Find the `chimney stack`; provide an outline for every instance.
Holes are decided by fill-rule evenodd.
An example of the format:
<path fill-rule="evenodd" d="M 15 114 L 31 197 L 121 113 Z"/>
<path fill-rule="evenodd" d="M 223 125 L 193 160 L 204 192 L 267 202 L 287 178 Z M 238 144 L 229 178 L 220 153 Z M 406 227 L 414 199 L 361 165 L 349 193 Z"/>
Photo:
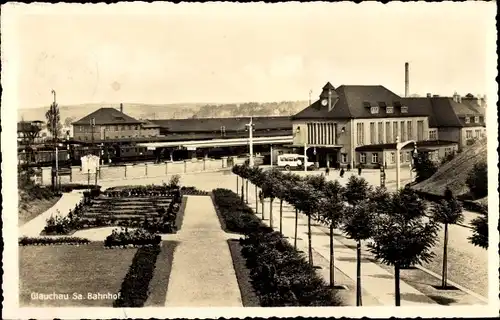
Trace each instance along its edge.
<path fill-rule="evenodd" d="M 407 61 L 405 64 L 405 97 L 409 97 L 409 64 Z"/>
<path fill-rule="evenodd" d="M 120 112 L 124 113 L 123 112 L 123 103 L 120 103 Z"/>
<path fill-rule="evenodd" d="M 431 98 L 432 96 L 432 94 L 431 93 L 427 93 L 427 98 Z"/>

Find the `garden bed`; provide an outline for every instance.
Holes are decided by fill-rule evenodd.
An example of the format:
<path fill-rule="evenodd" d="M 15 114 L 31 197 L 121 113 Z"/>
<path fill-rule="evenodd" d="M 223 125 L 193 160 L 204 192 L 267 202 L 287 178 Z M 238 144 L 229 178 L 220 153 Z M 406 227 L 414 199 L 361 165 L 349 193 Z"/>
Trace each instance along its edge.
<path fill-rule="evenodd" d="M 112 307 L 115 299 L 88 299 L 88 293 L 117 294 L 134 256 L 138 249 L 122 250 L 106 250 L 101 242 L 93 242 L 84 246 L 19 246 L 19 261 L 20 307 L 72 307 L 77 306 L 100 307 Z M 37 293 L 49 294 L 54 293 L 68 294 L 68 299 L 55 299 L 41 300 L 31 296 Z M 81 294 L 84 299 L 73 299 L 73 293 Z"/>
<path fill-rule="evenodd" d="M 251 209 L 243 203 L 238 195 L 228 189 L 214 189 L 213 194 L 214 203 L 228 230 L 245 234 L 245 239 L 240 239 L 241 253 L 245 260 L 254 290 L 259 299 L 260 306 L 269 307 L 292 306 L 340 306 L 341 302 L 335 292 L 328 288 L 326 283 L 306 261 L 303 255 L 299 253 L 284 239 L 276 232 L 266 226 L 253 214 Z"/>

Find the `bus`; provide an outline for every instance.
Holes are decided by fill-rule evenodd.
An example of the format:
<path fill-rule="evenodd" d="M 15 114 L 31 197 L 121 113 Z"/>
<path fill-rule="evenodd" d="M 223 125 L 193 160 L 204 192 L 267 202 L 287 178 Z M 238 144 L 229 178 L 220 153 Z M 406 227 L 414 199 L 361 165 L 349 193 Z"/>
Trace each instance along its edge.
<path fill-rule="evenodd" d="M 294 169 L 303 169 L 304 157 L 305 159 L 304 155 L 296 154 L 282 154 L 277 156 L 277 165 L 279 168 L 283 168 L 288 171 Z M 315 166 L 314 162 L 311 162 L 307 160 L 306 163 L 308 170 L 312 170 L 316 169 Z"/>

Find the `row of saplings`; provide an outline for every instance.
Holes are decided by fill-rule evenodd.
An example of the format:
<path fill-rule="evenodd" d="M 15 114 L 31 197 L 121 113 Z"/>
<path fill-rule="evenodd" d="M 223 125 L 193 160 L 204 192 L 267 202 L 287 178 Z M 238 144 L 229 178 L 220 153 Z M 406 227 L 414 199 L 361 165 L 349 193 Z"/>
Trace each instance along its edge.
<path fill-rule="evenodd" d="M 143 228 L 152 233 L 174 233 L 176 230 L 175 222 L 177 214 L 180 208 L 181 194 L 178 190 L 170 193 L 173 197 L 172 201 L 167 209 L 160 207 L 157 208 L 158 216 L 151 219 L 145 216 L 144 218 L 116 218 L 112 216 L 103 215 L 102 217 L 91 218 L 85 217 L 85 213 L 88 207 L 91 206 L 95 194 L 85 193 L 81 202 L 77 204 L 73 210 L 70 210 L 66 216 L 62 216 L 59 212 L 54 216 L 49 217 L 46 222 L 46 226 L 42 232 L 43 235 L 67 235 L 77 230 L 100 227 L 114 226 L 136 228 Z"/>
<path fill-rule="evenodd" d="M 357 305 L 362 306 L 361 283 L 361 242 L 368 241 L 369 250 L 377 260 L 394 267 L 395 281 L 395 305 L 400 306 L 400 270 L 428 262 L 434 257 L 432 249 L 436 242 L 441 222 L 444 226 L 444 248 L 442 282 L 441 287 L 447 289 L 447 259 L 448 225 L 460 223 L 463 219 L 462 208 L 459 201 L 447 190 L 444 200 L 434 204 L 429 211 L 425 203 L 411 188 L 404 188 L 392 194 L 382 187 L 372 188 L 365 179 L 352 175 L 344 188 L 338 181 L 326 181 L 323 175 L 311 175 L 304 177 L 291 173 L 286 173 L 276 170 L 263 171 L 260 167 L 233 166 L 233 173 L 237 175 L 237 190 L 241 190 L 241 199 L 248 203 L 248 182 L 255 186 L 255 200 L 260 199 L 262 206 L 262 219 L 264 219 L 264 199 L 270 199 L 270 227 L 275 223 L 272 209 L 274 200 L 280 200 L 279 221 L 279 232 L 282 233 L 282 209 L 284 201 L 295 208 L 295 226 L 294 247 L 297 247 L 298 212 L 305 214 L 308 220 L 308 261 L 313 267 L 311 221 L 316 220 L 329 227 L 330 247 L 330 287 L 335 288 L 334 269 L 334 256 L 333 233 L 334 229 L 340 229 L 350 238 L 357 242 Z M 470 240 L 476 245 L 479 238 L 485 237 L 476 229 Z M 486 247 L 487 243 L 482 242 L 481 246 Z M 255 205 L 258 214 L 258 203 Z"/>

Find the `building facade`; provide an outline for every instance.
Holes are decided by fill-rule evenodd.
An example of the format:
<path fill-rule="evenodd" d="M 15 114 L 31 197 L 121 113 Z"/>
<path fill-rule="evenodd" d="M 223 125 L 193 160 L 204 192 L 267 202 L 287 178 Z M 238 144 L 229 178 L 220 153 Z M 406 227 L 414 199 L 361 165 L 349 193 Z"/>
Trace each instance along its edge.
<path fill-rule="evenodd" d="M 397 137 L 402 141 L 412 140 L 417 141 L 424 141 L 429 139 L 429 121 L 428 112 L 420 108 L 411 107 L 405 104 L 402 98 L 382 86 L 341 86 L 336 89 L 328 82 L 323 88 L 318 100 L 297 114 L 292 117 L 294 137 L 294 146 L 302 146 L 306 148 L 308 156 L 313 157 L 320 166 L 333 166 L 335 162 L 343 166 L 349 165 L 353 167 L 361 163 L 370 166 L 375 166 L 385 163 L 385 149 L 367 154 L 359 147 L 391 144 L 396 142 Z"/>
<path fill-rule="evenodd" d="M 120 111 L 113 108 L 102 108 L 73 123 L 73 138 L 78 141 L 86 142 L 97 141 L 103 141 L 141 138 L 148 137 L 156 137 L 160 135 L 159 125 L 146 121 L 140 121 L 129 116 L 123 113 L 122 106 Z"/>

